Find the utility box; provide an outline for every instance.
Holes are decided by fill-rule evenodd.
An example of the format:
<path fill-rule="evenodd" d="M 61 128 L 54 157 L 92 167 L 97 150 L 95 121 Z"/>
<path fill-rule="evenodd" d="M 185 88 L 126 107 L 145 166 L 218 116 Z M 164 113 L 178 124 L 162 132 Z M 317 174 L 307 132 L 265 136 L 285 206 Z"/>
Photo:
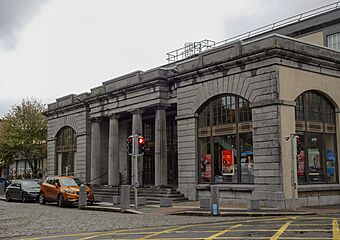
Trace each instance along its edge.
<path fill-rule="evenodd" d="M 218 216 L 220 215 L 219 202 L 219 188 L 216 186 L 212 185 L 211 188 L 211 216 Z"/>

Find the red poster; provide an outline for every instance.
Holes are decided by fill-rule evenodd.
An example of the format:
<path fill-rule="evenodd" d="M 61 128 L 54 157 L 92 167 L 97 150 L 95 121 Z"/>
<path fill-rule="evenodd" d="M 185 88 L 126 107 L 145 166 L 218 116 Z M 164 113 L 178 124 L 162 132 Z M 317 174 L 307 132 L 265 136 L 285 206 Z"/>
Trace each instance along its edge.
<path fill-rule="evenodd" d="M 304 171 L 305 171 L 304 167 L 305 169 L 304 162 L 305 160 L 304 151 L 300 151 L 300 152 L 297 156 L 298 165 L 297 170 L 297 175 L 300 176 L 304 176 Z"/>
<path fill-rule="evenodd" d="M 202 161 L 203 173 L 204 177 L 210 179 L 211 177 L 211 156 L 210 154 L 206 154 L 202 156 Z"/>
<path fill-rule="evenodd" d="M 225 175 L 234 175 L 234 158 L 232 150 L 223 150 L 222 153 L 222 174 Z"/>

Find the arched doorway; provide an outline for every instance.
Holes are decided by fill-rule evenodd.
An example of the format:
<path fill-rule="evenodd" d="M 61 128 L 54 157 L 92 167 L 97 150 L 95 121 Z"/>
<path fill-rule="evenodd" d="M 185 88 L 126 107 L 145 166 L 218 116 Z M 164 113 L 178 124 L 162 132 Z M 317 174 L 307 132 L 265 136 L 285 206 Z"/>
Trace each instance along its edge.
<path fill-rule="evenodd" d="M 298 180 L 299 184 L 333 183 L 338 183 L 338 167 L 336 146 L 336 135 L 335 112 L 335 108 L 331 102 L 323 95 L 316 91 L 308 91 L 303 93 L 295 100 L 296 104 L 295 114 L 296 120 L 296 132 L 299 136 L 297 144 L 298 148 L 297 169 Z"/>
<path fill-rule="evenodd" d="M 76 132 L 70 127 L 64 127 L 59 131 L 57 135 L 56 148 L 56 174 L 61 175 L 74 175 L 75 158 L 75 154 L 77 150 L 76 137 Z"/>
<path fill-rule="evenodd" d="M 199 183 L 254 183 L 253 158 L 252 125 L 252 116 L 249 101 L 236 95 L 227 94 L 221 95 L 209 101 L 200 109 L 198 117 L 198 127 L 199 179 Z"/>

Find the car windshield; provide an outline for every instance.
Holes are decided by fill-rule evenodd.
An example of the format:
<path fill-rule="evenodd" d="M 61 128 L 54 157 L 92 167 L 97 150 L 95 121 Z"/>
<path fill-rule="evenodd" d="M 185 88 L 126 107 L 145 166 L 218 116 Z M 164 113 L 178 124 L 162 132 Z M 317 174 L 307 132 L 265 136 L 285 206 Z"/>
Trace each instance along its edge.
<path fill-rule="evenodd" d="M 79 186 L 81 185 L 81 181 L 77 178 L 61 178 L 60 180 L 63 186 L 71 187 L 72 186 Z"/>
<path fill-rule="evenodd" d="M 37 182 L 33 181 L 23 181 L 22 183 L 22 187 L 26 189 L 33 188 L 40 188 L 40 186 Z"/>

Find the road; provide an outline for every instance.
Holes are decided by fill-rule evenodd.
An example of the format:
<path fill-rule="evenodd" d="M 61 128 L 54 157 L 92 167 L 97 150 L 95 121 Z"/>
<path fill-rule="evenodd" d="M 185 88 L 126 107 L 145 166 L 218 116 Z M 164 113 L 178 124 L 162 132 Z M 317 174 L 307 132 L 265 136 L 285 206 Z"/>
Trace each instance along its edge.
<path fill-rule="evenodd" d="M 332 214 L 300 216 L 256 217 L 225 218 L 153 215 L 139 215 L 115 213 L 111 212 L 81 211 L 76 208 L 59 208 L 52 204 L 44 206 L 33 203 L 24 204 L 13 202 L 9 203 L 0 201 L 0 239 L 40 239 L 48 239 L 52 240 L 69 239 L 171 239 L 266 239 L 274 240 L 279 239 L 295 239 L 299 240 L 316 239 L 320 240 L 327 239 L 340 239 L 339 225 L 340 221 L 340 214 Z"/>

